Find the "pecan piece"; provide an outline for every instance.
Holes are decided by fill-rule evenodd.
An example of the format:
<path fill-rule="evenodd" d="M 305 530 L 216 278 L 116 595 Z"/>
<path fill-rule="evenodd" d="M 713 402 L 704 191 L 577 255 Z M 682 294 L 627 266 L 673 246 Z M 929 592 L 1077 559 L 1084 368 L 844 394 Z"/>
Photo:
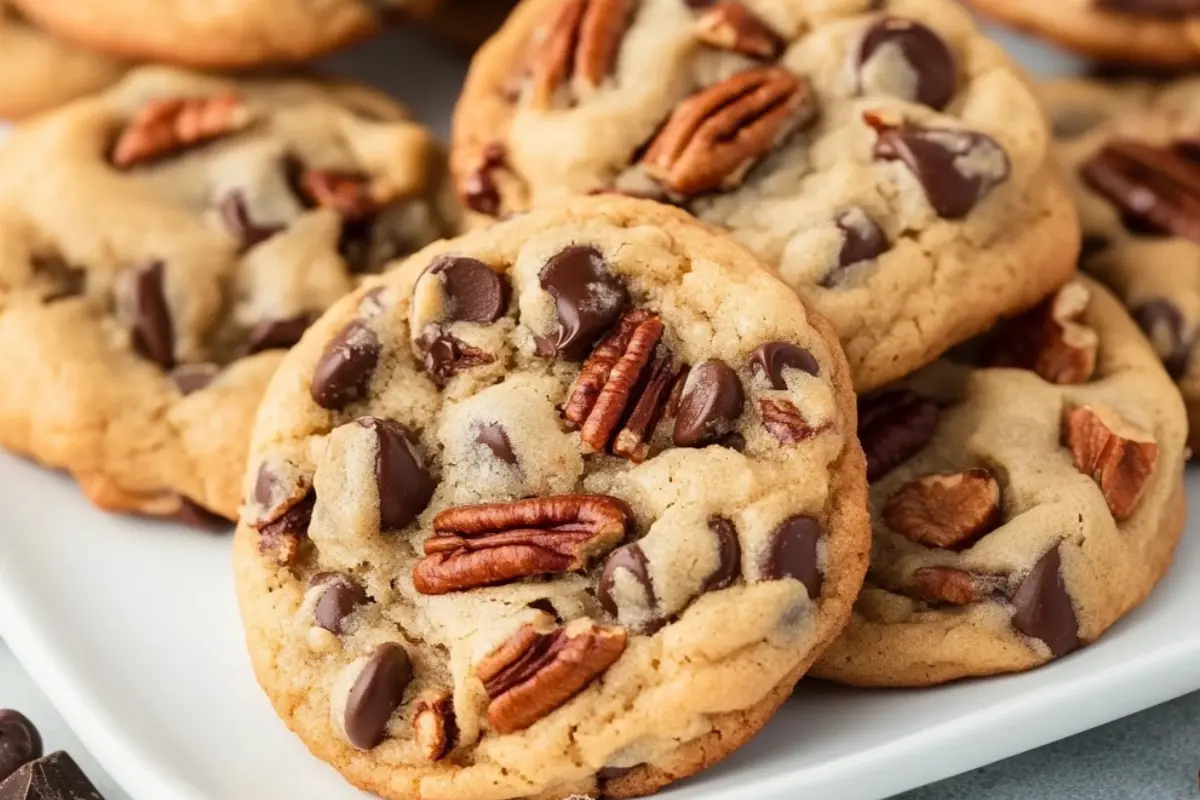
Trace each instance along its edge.
<path fill-rule="evenodd" d="M 998 576 L 982 575 L 948 567 L 924 567 L 914 571 L 906 591 L 916 598 L 932 604 L 966 605 L 982 601 L 1001 592 L 1005 586 L 1005 579 Z"/>
<path fill-rule="evenodd" d="M 354 172 L 318 169 L 305 169 L 299 177 L 299 188 L 305 199 L 318 207 L 334 209 L 345 219 L 355 221 L 369 218 L 398 197 L 397 187 L 389 180 L 382 178 L 374 178 Z"/>
<path fill-rule="evenodd" d="M 1158 147 L 1131 139 L 1115 138 L 1081 167 L 1081 176 L 1086 183 L 1116 206 L 1128 221 L 1136 223 L 1139 229 L 1160 233 L 1168 233 L 1200 243 L 1200 166 L 1184 156 L 1188 145 L 1172 147 Z"/>
<path fill-rule="evenodd" d="M 530 91 L 530 105 L 536 108 L 549 108 L 560 88 L 572 79 L 589 88 L 598 87 L 613 67 L 620 41 L 623 36 L 631 0 L 567 0 L 558 7 L 529 55 Z"/>
<path fill-rule="evenodd" d="M 632 514 L 622 501 L 603 495 L 567 495 L 453 508 L 441 512 L 433 520 L 434 535 L 423 544 L 426 557 L 416 564 L 413 575 L 414 585 L 422 594 L 437 595 L 497 584 L 541 574 L 583 570 L 595 558 L 608 552 L 624 538 Z"/>
<path fill-rule="evenodd" d="M 601 626 L 589 619 L 579 619 L 564 627 L 542 632 L 527 623 L 476 666 L 476 675 L 483 683 L 490 700 L 487 714 L 490 727 L 501 735 L 525 729 L 563 705 L 586 687 L 620 658 L 628 641 L 624 628 Z"/>
<path fill-rule="evenodd" d="M 983 360 L 988 366 L 1009 367 L 1031 370 L 1050 383 L 1065 385 L 1086 383 L 1095 371 L 1099 339 L 1097 332 L 1080 321 L 1090 302 L 1090 291 L 1081 283 L 1072 281 L 1029 311 L 1010 320 L 1000 327 L 989 343 Z"/>
<path fill-rule="evenodd" d="M 699 39 L 709 45 L 739 53 L 762 60 L 773 60 L 781 54 L 785 45 L 783 39 L 760 18 L 736 0 L 722 0 L 703 11 L 697 20 L 696 34 Z"/>
<path fill-rule="evenodd" d="M 1069 406 L 1065 409 L 1062 424 L 1062 441 L 1071 451 L 1076 469 L 1089 476 L 1097 483 L 1114 518 L 1121 522 L 1132 516 L 1153 473 L 1159 446 L 1150 433 L 1128 421 L 1115 409 L 1097 404 Z"/>
<path fill-rule="evenodd" d="M 754 165 L 787 136 L 815 118 L 817 111 L 815 97 L 808 84 L 789 70 L 773 66 L 748 69 L 703 89 L 679 105 L 650 145 L 641 162 L 647 173 L 678 195 L 687 196 L 736 187 Z"/>
<path fill-rule="evenodd" d="M 889 498 L 882 510 L 883 519 L 892 529 L 916 543 L 939 548 L 959 548 L 967 546 L 995 528 L 1001 518 L 999 483 L 986 468 L 973 468 L 960 473 L 925 476 L 902 486 Z"/>
<path fill-rule="evenodd" d="M 790 401 L 772 398 L 759 398 L 758 405 L 764 426 L 781 444 L 794 444 L 816 435 L 826 429 L 828 425 L 814 427 L 807 422 L 796 407 Z"/>
<path fill-rule="evenodd" d="M 176 98 L 153 100 L 141 108 L 121 132 L 112 150 L 111 159 L 116 167 L 125 168 L 159 158 L 244 129 L 252 122 L 252 116 L 241 95 L 231 92 L 202 98 Z"/>
<path fill-rule="evenodd" d="M 423 755 L 430 761 L 440 761 L 454 748 L 458 734 L 452 695 L 444 689 L 430 689 L 421 693 L 414 702 L 413 726 L 415 739 Z"/>
<path fill-rule="evenodd" d="M 649 440 L 664 415 L 672 390 L 680 373 L 673 356 L 668 355 L 658 358 L 652 365 L 645 386 L 627 419 L 613 442 L 612 453 L 636 463 L 644 461 L 649 452 Z"/>

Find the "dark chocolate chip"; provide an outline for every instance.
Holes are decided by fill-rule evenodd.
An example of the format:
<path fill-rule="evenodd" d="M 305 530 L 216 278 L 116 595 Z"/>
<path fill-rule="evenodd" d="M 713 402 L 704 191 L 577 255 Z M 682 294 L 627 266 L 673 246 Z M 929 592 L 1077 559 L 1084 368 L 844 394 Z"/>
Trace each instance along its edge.
<path fill-rule="evenodd" d="M 61 750 L 27 763 L 0 784 L 0 800 L 104 800 L 99 792 L 70 756 Z"/>
<path fill-rule="evenodd" d="M 812 600 L 819 596 L 823 580 L 819 564 L 818 545 L 824 533 L 820 523 L 814 518 L 807 516 L 794 516 L 782 522 L 772 533 L 769 540 L 769 547 L 764 566 L 764 576 L 769 579 L 795 578 L 805 585 Z"/>
<path fill-rule="evenodd" d="M 782 372 L 786 369 L 796 369 L 812 375 L 818 375 L 819 367 L 816 360 L 809 351 L 791 343 L 780 341 L 771 341 L 761 345 L 752 352 L 750 360 L 751 367 L 755 372 L 766 376 L 772 388 L 776 390 L 783 390 L 788 388 Z"/>
<path fill-rule="evenodd" d="M 479 426 L 474 440 L 479 444 L 486 446 L 496 458 L 505 463 L 511 465 L 517 465 L 517 458 L 512 448 L 510 440 L 504 428 L 498 422 Z"/>
<path fill-rule="evenodd" d="M 135 349 L 143 356 L 157 363 L 164 369 L 170 370 L 175 364 L 173 325 L 165 294 L 164 277 L 165 268 L 163 262 L 153 262 L 134 269 L 130 277 L 131 307 L 133 318 L 133 341 Z"/>
<path fill-rule="evenodd" d="M 927 26 L 913 20 L 886 16 L 868 29 L 861 42 L 858 53 L 860 89 L 866 92 L 882 91 L 941 110 L 950 102 L 956 91 L 956 60 L 952 51 L 943 39 Z M 872 61 L 877 61 L 876 70 L 881 78 L 882 86 L 862 85 L 871 78 L 867 73 Z M 893 59 L 900 57 L 908 68 L 903 70 Z M 910 79 L 916 79 L 909 86 Z"/>
<path fill-rule="evenodd" d="M 1195 162 L 1182 156 L 1178 148 L 1152 145 L 1139 140 L 1113 138 L 1079 168 L 1080 177 L 1091 188 L 1113 204 L 1120 213 L 1124 224 L 1133 233 L 1144 236 L 1174 235 L 1200 243 L 1200 169 Z"/>
<path fill-rule="evenodd" d="M 551 258 L 540 272 L 540 286 L 556 299 L 558 326 L 551 345 L 555 353 L 567 359 L 578 361 L 586 357 L 592 346 L 615 322 L 629 302 L 629 296 L 624 286 L 610 271 L 602 254 L 594 247 L 578 245 L 567 248 Z"/>
<path fill-rule="evenodd" d="M 247 250 L 283 231 L 286 226 L 278 225 L 260 226 L 251 219 L 245 196 L 241 190 L 232 190 L 219 202 L 218 209 L 222 219 L 229 230 L 238 238 L 243 250 Z"/>
<path fill-rule="evenodd" d="M 493 142 L 485 146 L 482 151 L 480 165 L 463 178 L 460 188 L 464 204 L 472 210 L 490 216 L 496 216 L 500 211 L 501 199 L 499 190 L 492 173 L 504 163 L 506 153 L 503 144 Z"/>
<path fill-rule="evenodd" d="M 744 410 L 744 391 L 740 380 L 732 368 L 718 360 L 710 360 L 699 365 L 690 372 L 682 394 L 676 416 L 673 434 L 674 444 L 681 447 L 700 447 L 716 442 L 729 433 Z"/>
<path fill-rule="evenodd" d="M 510 287 L 505 277 L 481 261 L 463 256 L 442 255 L 427 269 L 430 274 L 440 276 L 448 301 L 448 320 L 481 323 L 491 323 L 503 316 L 507 310 L 510 294 Z"/>
<path fill-rule="evenodd" d="M 643 601 L 647 609 L 653 609 L 657 603 L 657 598 L 649 572 L 649 566 L 645 555 L 639 544 L 629 544 L 614 551 L 607 559 L 599 581 L 597 596 L 603 608 L 616 618 L 620 609 L 614 595 L 616 575 L 618 571 L 624 571 L 637 582 L 643 593 Z"/>
<path fill-rule="evenodd" d="M 254 502 L 263 509 L 269 512 L 286 499 L 288 492 L 286 487 L 281 479 L 270 466 L 268 462 L 264 461 L 260 465 L 256 476 L 254 494 Z"/>
<path fill-rule="evenodd" d="M 212 383 L 220 372 L 220 366 L 210 363 L 203 363 L 199 364 L 187 364 L 176 367 L 169 373 L 169 377 L 181 393 L 185 396 L 206 388 Z"/>
<path fill-rule="evenodd" d="M 170 518 L 194 528 L 211 532 L 224 533 L 231 531 L 234 523 L 226 518 L 207 509 L 184 496 L 179 496 L 180 507 Z"/>
<path fill-rule="evenodd" d="M 1059 657 L 1080 647 L 1077 620 L 1071 598 L 1066 589 L 1061 573 L 1061 562 L 1060 545 L 1056 545 L 1039 560 L 1014 594 L 1012 601 L 1014 607 L 1013 624 L 1016 629 L 1025 635 L 1041 640 L 1046 643 L 1054 657 Z"/>
<path fill-rule="evenodd" d="M 312 322 L 312 317 L 306 313 L 289 318 L 263 321 L 255 325 L 248 334 L 247 353 L 252 354 L 274 349 L 289 349 L 299 342 L 304 333 Z"/>
<path fill-rule="evenodd" d="M 863 210 L 857 207 L 845 210 L 836 215 L 834 222 L 844 236 L 843 244 L 839 252 L 838 268 L 842 269 L 858 263 L 875 259 L 891 248 L 883 229 Z M 826 287 L 835 283 L 839 270 L 835 270 L 822 282 Z"/>
<path fill-rule="evenodd" d="M 361 321 L 353 321 L 328 343 L 315 369 L 311 384 L 311 394 L 315 402 L 322 407 L 331 410 L 339 410 L 364 397 L 380 355 L 380 342 L 375 333 Z"/>
<path fill-rule="evenodd" d="M 526 604 L 529 608 L 541 611 L 554 618 L 556 622 L 560 623 L 563 621 L 552 602 L 547 598 L 538 598 Z"/>
<path fill-rule="evenodd" d="M 344 713 L 344 725 L 347 737 L 354 746 L 366 750 L 374 748 L 384 739 L 391 716 L 401 704 L 406 689 L 412 678 L 412 666 L 408 654 L 401 645 L 392 642 L 378 646 L 363 668 L 350 690 Z"/>
<path fill-rule="evenodd" d="M 19 712 L 9 709 L 0 709 L 0 783 L 22 766 L 42 756 L 42 741 L 38 731 L 31 721 Z"/>
<path fill-rule="evenodd" d="M 343 621 L 359 607 L 368 603 L 369 599 L 364 589 L 350 577 L 341 573 L 323 572 L 313 576 L 310 582 L 312 586 L 323 588 L 314 608 L 314 614 L 318 626 L 339 635 L 344 632 Z"/>
<path fill-rule="evenodd" d="M 412 523 L 427 506 L 436 488 L 435 482 L 425 467 L 424 462 L 407 428 L 394 421 L 365 416 L 357 421 L 360 426 L 374 432 L 377 438 L 377 451 L 375 471 L 379 495 L 380 529 L 385 531 L 402 529 Z"/>
<path fill-rule="evenodd" d="M 1190 363 L 1194 342 L 1186 335 L 1186 323 L 1179 307 L 1171 301 L 1159 298 L 1146 301 L 1135 307 L 1132 311 L 1133 318 L 1149 339 L 1171 377 L 1177 381 L 1186 374 Z"/>
<path fill-rule="evenodd" d="M 932 438 L 936 431 L 939 413 L 936 403 L 909 390 L 900 389 L 886 391 L 859 401 L 858 435 L 867 460 L 867 477 L 869 482 L 878 481 L 898 466 L 922 450 Z"/>
<path fill-rule="evenodd" d="M 731 584 L 740 574 L 741 550 L 739 538 L 732 522 L 726 518 L 714 516 L 708 519 L 708 528 L 717 540 L 718 564 L 715 570 L 705 581 L 701 591 L 713 591 L 725 588 Z"/>
<path fill-rule="evenodd" d="M 469 345 L 436 325 L 430 325 L 423 332 L 417 343 L 418 348 L 424 353 L 424 364 L 426 371 L 440 386 L 459 373 L 464 370 L 491 363 L 496 359 L 493 355 L 481 349 Z"/>

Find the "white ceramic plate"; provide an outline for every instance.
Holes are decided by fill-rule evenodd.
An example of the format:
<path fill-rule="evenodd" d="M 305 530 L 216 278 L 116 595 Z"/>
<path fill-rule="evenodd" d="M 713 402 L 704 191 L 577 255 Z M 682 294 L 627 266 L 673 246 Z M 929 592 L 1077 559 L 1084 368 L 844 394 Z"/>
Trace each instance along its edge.
<path fill-rule="evenodd" d="M 68 480 L 11 457 L 0 458 L 0 633 L 106 770 L 137 800 L 347 800 L 363 797 L 317 760 L 279 723 L 251 677 L 232 591 L 227 540 L 171 526 L 106 515 L 89 507 Z M 802 797 L 872 800 L 1007 757 L 1200 688 L 1200 630 L 1194 622 L 1200 596 L 1200 546 L 1190 530 L 1174 570 L 1148 602 L 1095 645 L 1034 673 L 923 691 L 855 692 L 806 682 L 758 739 L 715 769 L 662 794 L 680 800 L 781 800 Z M 442 132 L 463 63 L 411 38 L 394 37 L 339 60 L 356 72 L 394 75 L 390 88 Z M 1017 43 L 1024 60 L 1040 72 L 1070 68 L 1070 63 Z M 1200 502 L 1200 474 L 1189 478 L 1189 496 Z"/>

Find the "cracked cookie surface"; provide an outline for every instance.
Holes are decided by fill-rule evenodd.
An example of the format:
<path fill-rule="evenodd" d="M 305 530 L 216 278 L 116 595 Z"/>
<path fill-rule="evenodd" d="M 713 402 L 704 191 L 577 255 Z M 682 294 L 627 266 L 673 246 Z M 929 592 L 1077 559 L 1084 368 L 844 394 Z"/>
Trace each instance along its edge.
<path fill-rule="evenodd" d="M 1146 597 L 1168 569 L 1186 517 L 1182 479 L 1187 421 L 1179 398 L 1149 345 L 1114 297 L 1099 285 L 1082 276 L 1026 314 L 1001 325 L 973 360 L 976 365 L 944 359 L 881 393 L 860 400 L 860 437 L 867 455 L 874 540 L 870 572 L 849 626 L 813 669 L 813 675 L 859 686 L 915 686 L 1034 668 L 1091 643 Z"/>
<path fill-rule="evenodd" d="M 679 0 L 526 0 L 475 58 L 455 117 L 452 166 L 459 195 L 480 219 L 559 200 L 571 194 L 622 193 L 670 201 L 733 233 L 836 326 L 860 392 L 899 378 L 1006 315 L 1025 309 L 1065 280 L 1074 266 L 1077 244 L 1076 220 L 1061 180 L 1048 165 L 1050 142 L 1043 114 L 1017 66 L 950 0 L 848 0 L 841 2 L 748 0 L 690 4 Z"/>
<path fill-rule="evenodd" d="M 5 393 L 0 393 L 0 445 L 71 473 L 92 501 L 103 508 L 201 519 L 216 514 L 232 520 L 238 511 L 240 477 L 256 405 L 283 350 L 298 340 L 306 325 L 368 274 L 446 234 L 454 208 L 439 150 L 429 134 L 386 99 L 358 87 L 295 82 L 221 80 L 163 68 L 140 69 L 106 93 L 78 101 L 16 128 L 0 155 L 0 339 L 9 355 Z"/>
<path fill-rule="evenodd" d="M 749 253 L 675 209 L 629 198 L 580 198 L 432 246 L 329 310 L 285 360 L 263 402 L 248 468 L 246 502 L 235 543 L 236 581 L 252 662 L 278 713 L 312 750 L 357 785 L 390 798 L 438 799 L 642 795 L 715 762 L 757 733 L 845 620 L 866 567 L 865 479 L 848 370 L 827 323 L 764 271 Z"/>

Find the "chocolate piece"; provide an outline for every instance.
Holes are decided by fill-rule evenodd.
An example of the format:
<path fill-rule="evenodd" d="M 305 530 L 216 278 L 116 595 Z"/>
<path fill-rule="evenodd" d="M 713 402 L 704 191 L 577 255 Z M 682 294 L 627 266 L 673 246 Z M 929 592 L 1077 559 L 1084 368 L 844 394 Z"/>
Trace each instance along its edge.
<path fill-rule="evenodd" d="M 316 492 L 310 489 L 302 499 L 277 518 L 259 526 L 259 549 L 263 553 L 279 552 L 279 548 L 283 548 L 285 552 L 291 553 L 296 543 L 302 538 L 306 537 L 316 500 Z"/>
<path fill-rule="evenodd" d="M 1152 299 L 1144 302 L 1135 307 L 1131 312 L 1134 319 L 1149 339 L 1171 377 L 1177 381 L 1187 373 L 1194 342 L 1186 333 L 1186 324 L 1182 313 L 1176 304 L 1166 299 Z"/>
<path fill-rule="evenodd" d="M 653 609 L 657 604 L 657 598 L 649 572 L 649 565 L 643 550 L 637 543 L 618 548 L 607 559 L 599 581 L 597 597 L 603 608 L 615 617 L 618 616 L 619 607 L 614 594 L 617 571 L 624 571 L 638 583 L 643 595 L 642 602 L 647 609 Z"/>
<path fill-rule="evenodd" d="M 138 353 L 168 370 L 175 366 L 173 326 L 165 294 L 164 281 L 165 268 L 163 262 L 154 262 L 134 269 L 129 279 L 131 311 L 133 315 L 133 344 Z"/>
<path fill-rule="evenodd" d="M 351 403 L 363 398 L 380 355 L 380 343 L 376 334 L 361 321 L 353 321 L 328 343 L 314 370 L 311 386 L 311 396 L 318 405 L 329 410 L 340 410 Z"/>
<path fill-rule="evenodd" d="M 490 268 L 487 264 L 475 259 L 461 256 L 442 255 L 428 269 L 429 274 L 440 276 L 448 301 L 448 320 L 482 323 L 494 322 L 505 314 L 509 302 L 510 288 L 504 276 Z"/>
<path fill-rule="evenodd" d="M 887 17 L 876 22 L 864 35 L 858 51 L 858 67 L 860 90 L 866 93 L 881 93 L 920 103 L 942 111 L 956 93 L 956 59 L 946 42 L 936 33 L 925 25 L 910 19 Z"/>
<path fill-rule="evenodd" d="M 219 202 L 218 209 L 221 217 L 226 226 L 238 239 L 241 243 L 243 251 L 247 250 L 285 230 L 286 226 L 280 225 L 259 226 L 251 219 L 245 196 L 241 190 L 232 190 Z"/>
<path fill-rule="evenodd" d="M 24 765 L 0 784 L 0 800 L 103 800 L 102 796 L 70 756 L 62 751 L 58 751 Z"/>
<path fill-rule="evenodd" d="M 843 244 L 839 252 L 838 267 L 823 279 L 822 285 L 827 287 L 834 284 L 841 270 L 858 263 L 875 259 L 889 250 L 891 246 L 882 228 L 861 208 L 855 207 L 844 210 L 835 216 L 834 222 L 844 235 Z"/>
<path fill-rule="evenodd" d="M 424 352 L 424 365 L 427 373 L 441 386 L 453 377 L 464 370 L 491 363 L 496 359 L 493 355 L 481 349 L 469 345 L 436 325 L 430 325 L 423 332 L 417 343 L 418 348 Z"/>
<path fill-rule="evenodd" d="M 316 574 L 311 580 L 311 585 L 324 587 L 314 607 L 314 615 L 318 626 L 339 635 L 344 632 L 343 621 L 360 606 L 370 602 L 365 590 L 349 576 L 341 573 L 324 572 Z"/>
<path fill-rule="evenodd" d="M 504 146 L 496 141 L 482 148 L 480 166 L 464 177 L 459 189 L 464 203 L 471 210 L 490 216 L 496 216 L 499 212 L 501 204 L 501 197 L 493 176 L 494 170 L 503 165 L 506 156 Z"/>
<path fill-rule="evenodd" d="M 297 344 L 313 320 L 309 314 L 301 314 L 294 317 L 276 320 L 267 320 L 259 323 L 252 328 L 248 335 L 247 353 L 252 354 L 273 349 L 288 349 Z"/>
<path fill-rule="evenodd" d="M 1078 636 L 1078 623 L 1070 596 L 1067 592 L 1061 573 L 1061 544 L 1055 546 L 1040 559 L 1021 584 L 1012 598 L 1014 608 L 1013 625 L 1021 633 L 1041 640 L 1046 643 L 1054 657 L 1060 657 L 1078 648 L 1081 643 Z"/>
<path fill-rule="evenodd" d="M 771 534 L 769 548 L 763 568 L 764 576 L 769 579 L 795 578 L 806 586 L 810 599 L 815 599 L 819 596 L 823 580 L 819 565 L 818 544 L 824 531 L 817 519 L 807 516 L 793 516 L 779 524 Z"/>
<path fill-rule="evenodd" d="M 1136 233 L 1147 235 L 1167 233 L 1200 243 L 1200 166 L 1182 154 L 1178 148 L 1158 147 L 1130 139 L 1114 139 L 1080 167 L 1080 175 L 1088 185 L 1107 199 L 1122 213 L 1126 226 Z"/>
<path fill-rule="evenodd" d="M 750 363 L 753 371 L 766 376 L 772 388 L 776 390 L 788 389 L 783 374 L 784 369 L 796 369 L 812 375 L 817 375 L 820 367 L 810 352 L 796 345 L 781 341 L 772 341 L 761 345 L 751 354 Z"/>
<path fill-rule="evenodd" d="M 381 531 L 398 530 L 408 526 L 427 506 L 437 486 L 426 468 L 407 428 L 394 421 L 370 417 L 358 419 L 358 425 L 375 432 L 377 438 L 376 477 L 379 494 Z"/>
<path fill-rule="evenodd" d="M 480 426 L 476 432 L 475 441 L 479 444 L 486 446 L 496 458 L 505 463 L 511 465 L 517 465 L 517 458 L 513 450 L 507 432 L 498 422 Z"/>
<path fill-rule="evenodd" d="M 180 507 L 170 518 L 197 529 L 218 533 L 226 533 L 231 531 L 234 525 L 232 521 L 208 509 L 181 495 L 179 499 Z"/>
<path fill-rule="evenodd" d="M 602 254 L 595 247 L 577 245 L 565 249 L 551 258 L 542 269 L 539 276 L 541 287 L 555 298 L 557 311 L 558 327 L 547 349 L 568 360 L 579 361 L 586 357 L 595 343 L 615 322 L 629 302 L 628 292 L 618 279 L 610 272 Z"/>
<path fill-rule="evenodd" d="M 220 372 L 220 366 L 210 363 L 180 365 L 171 371 L 168 376 L 183 395 L 188 395 L 208 387 Z"/>
<path fill-rule="evenodd" d="M 732 522 L 726 518 L 714 516 L 708 520 L 708 528 L 717 540 L 719 560 L 716 569 L 705 581 L 701 591 L 713 591 L 726 588 L 740 575 L 741 550 L 739 538 Z"/>
<path fill-rule="evenodd" d="M 745 396 L 741 382 L 734 370 L 720 360 L 710 360 L 695 367 L 688 375 L 676 414 L 673 436 L 676 447 L 700 447 L 716 442 L 729 433 L 743 412 Z"/>
<path fill-rule="evenodd" d="M 42 756 L 42 742 L 39 732 L 32 722 L 19 712 L 9 709 L 0 709 L 0 783 L 22 766 Z"/>
<path fill-rule="evenodd" d="M 868 398 L 860 399 L 858 433 L 867 461 L 867 475 L 869 483 L 877 481 L 924 448 L 936 432 L 939 412 L 935 402 L 906 389 L 886 391 Z"/>
<path fill-rule="evenodd" d="M 344 713 L 344 727 L 349 741 L 355 746 L 364 750 L 372 749 L 384 740 L 391 716 L 402 703 L 404 693 L 412 678 L 412 666 L 408 654 L 401 645 L 392 642 L 378 646 L 363 668 L 349 692 Z"/>

